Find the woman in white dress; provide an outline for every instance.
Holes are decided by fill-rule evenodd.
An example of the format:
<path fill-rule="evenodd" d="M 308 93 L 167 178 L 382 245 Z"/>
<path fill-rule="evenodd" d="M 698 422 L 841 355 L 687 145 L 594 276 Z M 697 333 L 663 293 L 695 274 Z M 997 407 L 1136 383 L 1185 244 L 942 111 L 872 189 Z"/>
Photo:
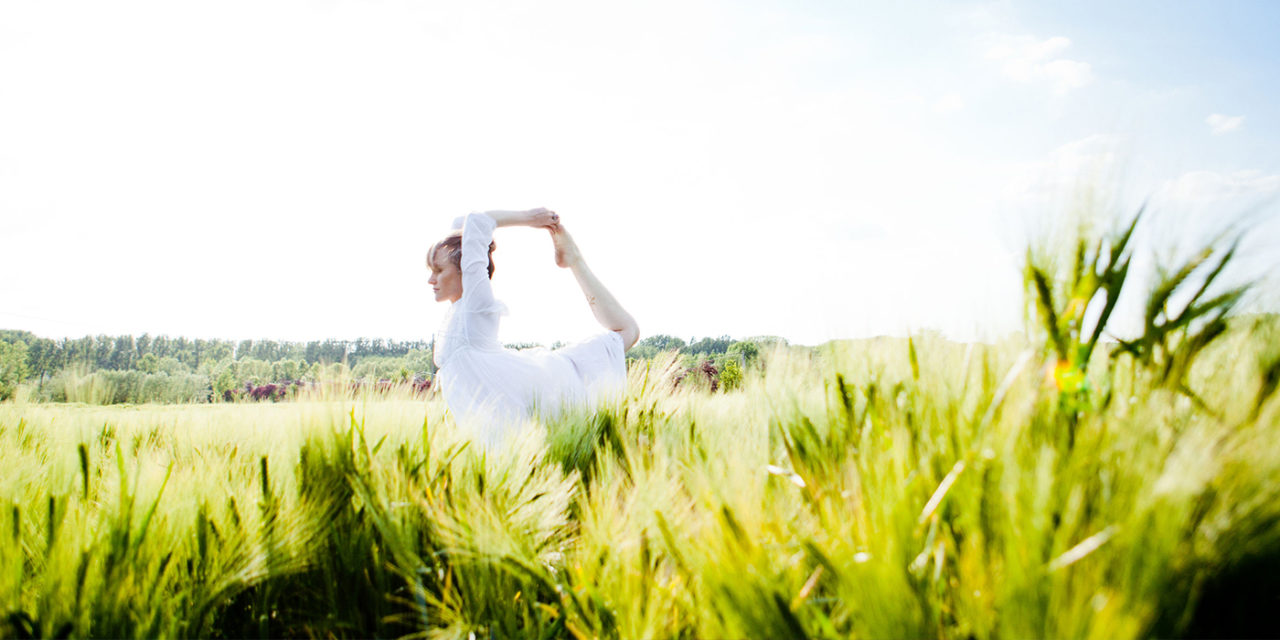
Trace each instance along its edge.
<path fill-rule="evenodd" d="M 637 324 L 588 268 L 578 248 L 555 212 L 541 208 L 524 211 L 493 211 L 470 214 L 454 221 L 454 230 L 426 254 L 436 301 L 452 303 L 437 337 L 433 354 L 438 370 L 436 380 L 458 425 L 475 432 L 485 449 L 494 448 L 535 413 L 550 414 L 568 405 L 593 406 L 602 394 L 619 391 L 625 383 L 625 351 L 635 344 L 639 334 Z M 541 348 L 517 351 L 504 348 L 498 339 L 499 318 L 507 312 L 505 306 L 494 298 L 490 283 L 494 271 L 492 234 L 496 227 L 523 226 L 548 229 L 554 245 L 556 265 L 570 270 L 577 280 L 596 319 L 608 331 L 582 342 L 552 351 Z"/>

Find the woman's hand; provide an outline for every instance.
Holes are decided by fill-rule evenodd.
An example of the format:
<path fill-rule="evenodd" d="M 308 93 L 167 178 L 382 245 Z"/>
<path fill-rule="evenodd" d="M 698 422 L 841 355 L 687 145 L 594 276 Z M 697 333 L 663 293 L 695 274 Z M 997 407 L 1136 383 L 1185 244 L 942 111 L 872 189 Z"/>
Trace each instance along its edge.
<path fill-rule="evenodd" d="M 560 219 L 557 213 L 549 209 L 543 208 L 535 208 L 525 212 L 529 220 L 528 225 L 535 228 L 549 228 L 559 224 Z"/>

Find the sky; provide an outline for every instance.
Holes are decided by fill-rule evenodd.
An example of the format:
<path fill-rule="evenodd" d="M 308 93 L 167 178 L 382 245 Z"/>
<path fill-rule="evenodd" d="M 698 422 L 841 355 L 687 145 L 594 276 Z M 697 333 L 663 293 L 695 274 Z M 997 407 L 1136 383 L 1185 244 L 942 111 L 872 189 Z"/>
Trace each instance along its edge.
<path fill-rule="evenodd" d="M 1140 261 L 1171 252 L 1233 221 L 1247 220 L 1245 271 L 1264 275 L 1280 255 L 1280 2 L 905 3 L 652 1 L 643 3 L 312 1 L 0 2 L 0 280 L 0 326 L 52 337 L 124 333 L 235 339 L 430 338 L 446 310 L 432 301 L 423 255 L 455 217 L 471 211 L 548 207 L 559 212 L 594 272 L 637 319 L 643 333 L 684 337 L 778 335 L 800 344 L 934 329 L 959 339 L 990 339 L 1023 327 L 1022 260 L 1028 245 L 1087 209 L 1103 224 L 1148 203 Z M 500 335 L 504 342 L 571 342 L 599 331 L 571 274 L 554 266 L 548 235 L 539 229 L 499 229 L 494 289 L 511 310 Z"/>

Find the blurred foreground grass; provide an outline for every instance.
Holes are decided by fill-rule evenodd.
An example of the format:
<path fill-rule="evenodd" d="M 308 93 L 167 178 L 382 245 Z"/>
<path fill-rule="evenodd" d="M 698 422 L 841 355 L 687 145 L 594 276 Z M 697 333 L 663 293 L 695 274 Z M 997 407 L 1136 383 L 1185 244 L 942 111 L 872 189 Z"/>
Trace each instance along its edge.
<path fill-rule="evenodd" d="M 533 427 L 512 448 L 483 457 L 456 433 L 440 402 L 390 397 L 293 403 L 118 407 L 0 404 L 0 636 L 192 637 L 196 636 L 665 637 L 1107 637 L 1231 634 L 1271 628 L 1260 616 L 1276 604 L 1280 530 L 1280 439 L 1260 357 L 1275 345 L 1274 327 L 1240 322 L 1202 352 L 1185 376 L 1190 397 L 1127 357 L 1085 372 L 1094 401 L 1077 407 L 1054 356 L 1023 344 L 963 345 L 936 338 L 835 343 L 814 351 L 776 351 L 731 394 L 672 388 L 670 367 L 635 369 L 625 398 L 605 410 Z"/>

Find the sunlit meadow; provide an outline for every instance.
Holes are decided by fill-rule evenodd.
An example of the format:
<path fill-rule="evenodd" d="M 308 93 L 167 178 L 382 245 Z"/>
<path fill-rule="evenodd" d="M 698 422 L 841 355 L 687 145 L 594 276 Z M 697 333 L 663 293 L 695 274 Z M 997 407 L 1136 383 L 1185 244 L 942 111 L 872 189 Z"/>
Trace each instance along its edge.
<path fill-rule="evenodd" d="M 411 386 L 353 391 L 341 384 L 284 402 L 112 406 L 18 401 L 0 405 L 0 505 L 5 509 L 0 548 L 0 634 L 5 636 L 194 637 L 354 636 L 647 638 L 918 637 L 1132 637 L 1253 633 L 1270 628 L 1261 616 L 1274 601 L 1280 550 L 1280 439 L 1275 437 L 1279 335 L 1272 315 L 1233 315 L 1245 289 L 1216 286 L 1232 248 L 1212 246 L 1161 274 L 1148 286 L 1143 329 L 1131 339 L 1112 341 L 1103 330 L 1129 273 L 1131 225 L 1104 235 L 1082 231 L 1057 261 L 1033 250 L 1027 261 L 1028 299 L 1036 330 L 993 344 L 959 344 L 934 335 L 830 343 L 818 348 L 778 347 L 745 364 L 739 384 L 714 391 L 686 375 L 673 355 L 632 365 L 627 393 L 605 408 L 534 424 L 502 451 L 481 452 L 455 427 L 438 395 L 422 399 Z"/>

